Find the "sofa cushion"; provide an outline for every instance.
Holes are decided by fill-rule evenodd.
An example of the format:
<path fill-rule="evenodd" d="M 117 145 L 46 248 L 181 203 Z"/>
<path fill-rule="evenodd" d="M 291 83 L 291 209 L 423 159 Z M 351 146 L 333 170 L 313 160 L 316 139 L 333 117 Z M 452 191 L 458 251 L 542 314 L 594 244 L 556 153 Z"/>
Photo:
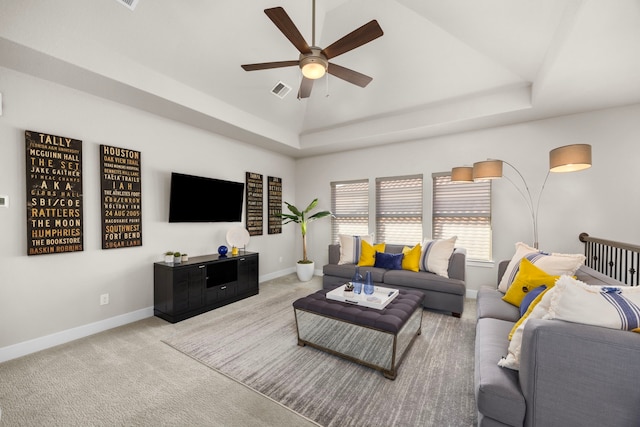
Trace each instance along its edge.
<path fill-rule="evenodd" d="M 388 270 L 384 276 L 384 283 L 393 289 L 393 285 L 408 287 L 417 289 L 435 291 L 464 296 L 466 291 L 464 282 L 445 278 L 429 272 L 415 272 L 404 270 Z"/>
<path fill-rule="evenodd" d="M 568 276 L 563 276 L 557 281 L 546 319 L 556 319 L 615 329 L 640 331 L 640 288 L 625 286 L 603 286 L 589 285 Z"/>
<path fill-rule="evenodd" d="M 351 235 L 339 234 L 340 250 L 340 258 L 337 264 L 354 264 L 359 261 L 361 248 L 361 241 L 364 240 L 369 243 L 373 243 L 373 235 L 353 236 Z"/>
<path fill-rule="evenodd" d="M 500 368 L 496 363 L 506 352 L 509 343 L 507 336 L 514 323 L 502 320 L 487 318 L 482 318 L 477 321 L 476 332 L 475 357 L 475 392 L 478 411 L 487 417 L 510 426 L 522 426 L 526 411 L 526 404 L 520 388 L 518 372 Z"/>
<path fill-rule="evenodd" d="M 365 240 L 361 240 L 361 246 L 360 257 L 357 263 L 359 267 L 360 266 L 374 266 L 375 262 L 375 256 L 377 252 L 384 252 L 385 248 L 385 243 L 381 243 L 372 245 Z"/>
<path fill-rule="evenodd" d="M 518 273 L 521 259 L 526 258 L 538 267 L 551 275 L 574 275 L 576 271 L 584 262 L 585 256 L 581 254 L 570 254 L 548 253 L 543 252 L 529 246 L 519 241 L 516 245 L 516 251 L 508 265 L 500 281 L 498 288 L 501 292 L 506 292 Z"/>
<path fill-rule="evenodd" d="M 477 308 L 477 315 L 478 319 L 483 318 L 492 318 L 509 321 L 515 323 L 520 316 L 518 308 L 502 300 L 504 294 L 496 289 L 495 287 L 483 286 L 478 291 L 476 304 Z"/>
<path fill-rule="evenodd" d="M 425 239 L 422 244 L 420 263 L 419 267 L 421 271 L 431 272 L 446 278 L 448 278 L 448 272 L 449 260 L 454 250 L 454 248 L 457 237 L 451 237 L 453 238 L 435 240 Z"/>
<path fill-rule="evenodd" d="M 537 267 L 526 258 L 522 258 L 520 262 L 519 270 L 512 283 L 507 290 L 503 298 L 503 300 L 519 308 L 524 296 L 536 288 L 543 285 L 552 285 L 561 276 L 555 275 L 550 275 L 543 270 Z"/>
<path fill-rule="evenodd" d="M 381 252 L 375 252 L 375 260 L 374 267 L 387 269 L 390 270 L 402 270 L 402 264 L 403 254 L 393 254 Z"/>
<path fill-rule="evenodd" d="M 419 271 L 419 267 L 421 252 L 421 245 L 417 244 L 412 248 L 408 246 L 405 246 L 402 251 L 404 255 L 402 262 L 402 269 L 417 272 Z"/>

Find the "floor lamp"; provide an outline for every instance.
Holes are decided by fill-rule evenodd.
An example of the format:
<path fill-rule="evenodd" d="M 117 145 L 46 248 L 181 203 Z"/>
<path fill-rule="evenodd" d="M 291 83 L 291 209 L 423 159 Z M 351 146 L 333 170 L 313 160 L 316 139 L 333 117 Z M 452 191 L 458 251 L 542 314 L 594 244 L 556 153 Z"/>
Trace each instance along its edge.
<path fill-rule="evenodd" d="M 552 149 L 549 154 L 549 167 L 535 204 L 529 187 L 524 177 L 514 165 L 504 160 L 490 159 L 474 163 L 472 167 L 454 167 L 451 171 L 451 182 L 473 182 L 478 180 L 495 179 L 504 177 L 513 184 L 526 202 L 531 218 L 533 226 L 534 248 L 539 248 L 538 235 L 538 214 L 540 199 L 550 173 L 559 173 L 579 171 L 591 167 L 592 161 L 590 144 L 574 144 Z M 518 180 L 514 181 L 507 175 L 503 175 L 503 168 L 505 164 L 516 172 Z"/>

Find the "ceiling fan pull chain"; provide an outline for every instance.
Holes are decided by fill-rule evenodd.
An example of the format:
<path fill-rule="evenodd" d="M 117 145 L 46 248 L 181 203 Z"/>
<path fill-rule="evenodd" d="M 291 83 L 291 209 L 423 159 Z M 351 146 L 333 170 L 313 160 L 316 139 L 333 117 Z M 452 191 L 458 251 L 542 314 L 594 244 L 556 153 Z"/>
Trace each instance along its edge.
<path fill-rule="evenodd" d="M 324 97 L 329 97 L 330 93 L 329 92 L 329 79 L 328 74 L 329 73 L 325 74 L 326 84 L 326 96 Z"/>

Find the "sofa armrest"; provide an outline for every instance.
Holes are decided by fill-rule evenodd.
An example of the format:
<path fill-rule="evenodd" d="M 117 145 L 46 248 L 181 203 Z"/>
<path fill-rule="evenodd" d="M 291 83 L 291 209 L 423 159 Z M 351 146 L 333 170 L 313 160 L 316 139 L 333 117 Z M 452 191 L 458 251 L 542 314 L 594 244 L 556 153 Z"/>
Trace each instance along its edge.
<path fill-rule="evenodd" d="M 523 394 L 527 403 L 525 426 L 576 425 L 597 425 L 636 426 L 640 417 L 640 371 L 636 367 L 637 356 L 640 352 L 640 334 L 555 320 L 530 319 L 524 329 L 519 377 Z"/>
<path fill-rule="evenodd" d="M 448 274 L 449 278 L 460 280 L 464 282 L 466 277 L 466 249 L 462 248 L 455 248 L 454 251 L 449 260 L 448 270 Z"/>

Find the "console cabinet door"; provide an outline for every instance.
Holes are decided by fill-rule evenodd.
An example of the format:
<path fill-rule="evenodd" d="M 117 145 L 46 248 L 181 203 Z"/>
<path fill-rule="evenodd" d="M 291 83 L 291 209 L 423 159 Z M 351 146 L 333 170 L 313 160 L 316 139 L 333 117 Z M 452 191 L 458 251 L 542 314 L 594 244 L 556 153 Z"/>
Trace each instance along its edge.
<path fill-rule="evenodd" d="M 255 293 L 258 289 L 258 256 L 256 255 L 241 257 L 238 261 L 238 294 L 244 294 L 252 292 Z"/>

